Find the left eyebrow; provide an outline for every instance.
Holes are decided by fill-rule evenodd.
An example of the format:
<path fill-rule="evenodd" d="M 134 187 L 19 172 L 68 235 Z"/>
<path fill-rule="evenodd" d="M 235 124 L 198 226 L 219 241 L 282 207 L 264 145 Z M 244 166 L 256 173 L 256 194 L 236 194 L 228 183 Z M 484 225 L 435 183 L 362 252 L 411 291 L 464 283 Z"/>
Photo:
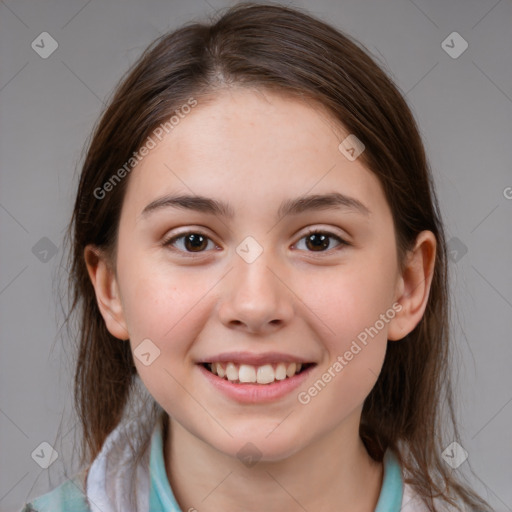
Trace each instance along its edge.
<path fill-rule="evenodd" d="M 332 209 L 351 210 L 367 216 L 371 215 L 370 209 L 357 199 L 337 192 L 325 194 L 316 194 L 283 201 L 278 210 L 278 217 L 280 218 L 289 215 L 294 215 L 310 211 L 319 210 Z"/>
<path fill-rule="evenodd" d="M 358 199 L 336 192 L 325 194 L 317 194 L 300 197 L 283 201 L 278 210 L 277 217 L 281 218 L 288 215 L 295 215 L 310 211 L 318 210 L 333 209 L 349 210 L 368 216 L 372 212 Z M 166 195 L 155 200 L 148 204 L 142 211 L 139 217 L 143 218 L 148 216 L 152 212 L 169 207 L 196 211 L 231 219 L 236 215 L 230 205 L 224 202 L 203 196 L 193 195 Z"/>

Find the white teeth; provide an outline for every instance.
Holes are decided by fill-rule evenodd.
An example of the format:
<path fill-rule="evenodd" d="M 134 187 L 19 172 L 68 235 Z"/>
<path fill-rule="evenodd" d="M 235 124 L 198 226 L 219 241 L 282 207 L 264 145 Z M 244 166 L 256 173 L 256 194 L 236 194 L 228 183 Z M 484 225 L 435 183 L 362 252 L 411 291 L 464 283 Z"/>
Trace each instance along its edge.
<path fill-rule="evenodd" d="M 239 374 L 239 381 L 242 382 L 247 382 L 251 383 L 256 382 L 256 369 L 252 366 L 241 364 L 238 372 Z"/>
<path fill-rule="evenodd" d="M 275 378 L 278 380 L 284 380 L 286 377 L 286 365 L 283 363 L 279 363 L 277 366 L 275 374 Z"/>
<path fill-rule="evenodd" d="M 211 363 L 209 367 L 213 373 L 232 382 L 266 384 L 292 377 L 302 369 L 302 363 L 278 363 L 277 365 L 267 364 L 258 367 L 242 363 L 239 367 L 231 362 L 226 363 Z"/>
<path fill-rule="evenodd" d="M 259 384 L 265 384 L 273 382 L 275 379 L 275 373 L 273 367 L 269 364 L 258 367 L 257 372 L 257 379 L 256 379 Z"/>
<path fill-rule="evenodd" d="M 296 365 L 295 363 L 291 363 L 288 367 L 286 373 L 287 377 L 290 377 L 294 375 L 296 371 Z"/>
<path fill-rule="evenodd" d="M 229 381 L 233 381 L 238 380 L 239 374 L 238 370 L 234 364 L 232 363 L 228 363 L 226 367 L 226 374 L 227 378 Z"/>
<path fill-rule="evenodd" d="M 222 378 L 225 376 L 225 372 L 221 364 L 219 363 L 214 363 L 214 369 L 215 367 L 214 373 L 217 373 L 218 376 Z"/>

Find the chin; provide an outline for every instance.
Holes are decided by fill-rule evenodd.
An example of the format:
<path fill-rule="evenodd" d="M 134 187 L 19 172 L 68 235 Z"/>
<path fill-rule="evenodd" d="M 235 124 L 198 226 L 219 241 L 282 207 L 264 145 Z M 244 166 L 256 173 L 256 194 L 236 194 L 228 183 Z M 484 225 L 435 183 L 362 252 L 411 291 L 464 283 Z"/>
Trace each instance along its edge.
<path fill-rule="evenodd" d="M 229 456 L 239 460 L 248 467 L 252 467 L 256 462 L 277 462 L 286 460 L 300 450 L 303 445 L 287 435 L 274 437 L 275 432 L 268 436 L 268 429 L 263 432 L 259 432 L 232 437 L 234 438 L 224 439 L 225 443 L 212 444 L 213 447 Z"/>

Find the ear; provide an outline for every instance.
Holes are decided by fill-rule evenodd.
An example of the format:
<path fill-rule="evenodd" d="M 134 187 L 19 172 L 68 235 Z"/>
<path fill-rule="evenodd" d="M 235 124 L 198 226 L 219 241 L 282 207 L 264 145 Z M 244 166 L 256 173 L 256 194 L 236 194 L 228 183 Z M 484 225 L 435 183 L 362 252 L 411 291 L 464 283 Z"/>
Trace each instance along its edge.
<path fill-rule="evenodd" d="M 428 300 L 433 274 L 437 244 L 435 236 L 431 231 L 423 231 L 417 236 L 415 247 L 406 255 L 406 265 L 397 283 L 397 291 L 395 300 L 403 307 L 389 323 L 388 339 L 393 341 L 402 339 L 415 328 L 423 316 Z"/>
<path fill-rule="evenodd" d="M 129 335 L 125 320 L 116 277 L 106 256 L 100 249 L 93 245 L 87 245 L 84 251 L 84 256 L 89 276 L 93 285 L 99 309 L 102 315 L 109 332 L 115 337 L 122 340 L 129 340 Z"/>

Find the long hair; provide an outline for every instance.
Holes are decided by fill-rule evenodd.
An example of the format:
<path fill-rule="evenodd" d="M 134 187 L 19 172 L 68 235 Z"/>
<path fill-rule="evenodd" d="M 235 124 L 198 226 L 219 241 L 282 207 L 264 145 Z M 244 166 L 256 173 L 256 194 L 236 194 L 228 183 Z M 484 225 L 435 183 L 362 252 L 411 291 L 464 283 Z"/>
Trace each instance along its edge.
<path fill-rule="evenodd" d="M 421 230 L 432 230 L 437 240 L 436 260 L 427 308 L 418 326 L 401 341 L 388 342 L 385 360 L 377 382 L 364 403 L 359 433 L 371 457 L 380 462 L 386 449 L 393 450 L 406 473 L 405 483 L 410 483 L 432 512 L 436 510 L 435 497 L 455 506 L 461 503 L 480 510 L 492 510 L 442 459 L 442 452 L 452 441 L 460 439 L 456 424 L 450 370 L 448 269 L 444 230 L 430 169 L 415 119 L 399 90 L 362 45 L 335 28 L 301 10 L 270 4 L 241 3 L 218 14 L 210 23 L 192 22 L 159 38 L 150 45 L 118 85 L 89 142 L 80 177 L 72 218 L 68 227 L 71 306 L 68 316 L 77 315 L 77 357 L 75 375 L 75 406 L 82 429 L 81 462 L 88 465 L 97 456 L 108 434 L 119 424 L 136 389 L 137 374 L 129 344 L 114 337 L 106 329 L 84 261 L 84 246 L 94 244 L 105 251 L 115 268 L 117 236 L 121 208 L 129 175 L 114 185 L 105 198 L 96 192 L 136 153 L 153 131 L 193 97 L 199 104 L 225 87 L 245 87 L 270 90 L 324 107 L 338 122 L 364 142 L 365 150 L 359 157 L 363 164 L 378 177 L 392 212 L 400 266 Z M 149 403 L 154 418 L 159 409 L 157 403 Z"/>

